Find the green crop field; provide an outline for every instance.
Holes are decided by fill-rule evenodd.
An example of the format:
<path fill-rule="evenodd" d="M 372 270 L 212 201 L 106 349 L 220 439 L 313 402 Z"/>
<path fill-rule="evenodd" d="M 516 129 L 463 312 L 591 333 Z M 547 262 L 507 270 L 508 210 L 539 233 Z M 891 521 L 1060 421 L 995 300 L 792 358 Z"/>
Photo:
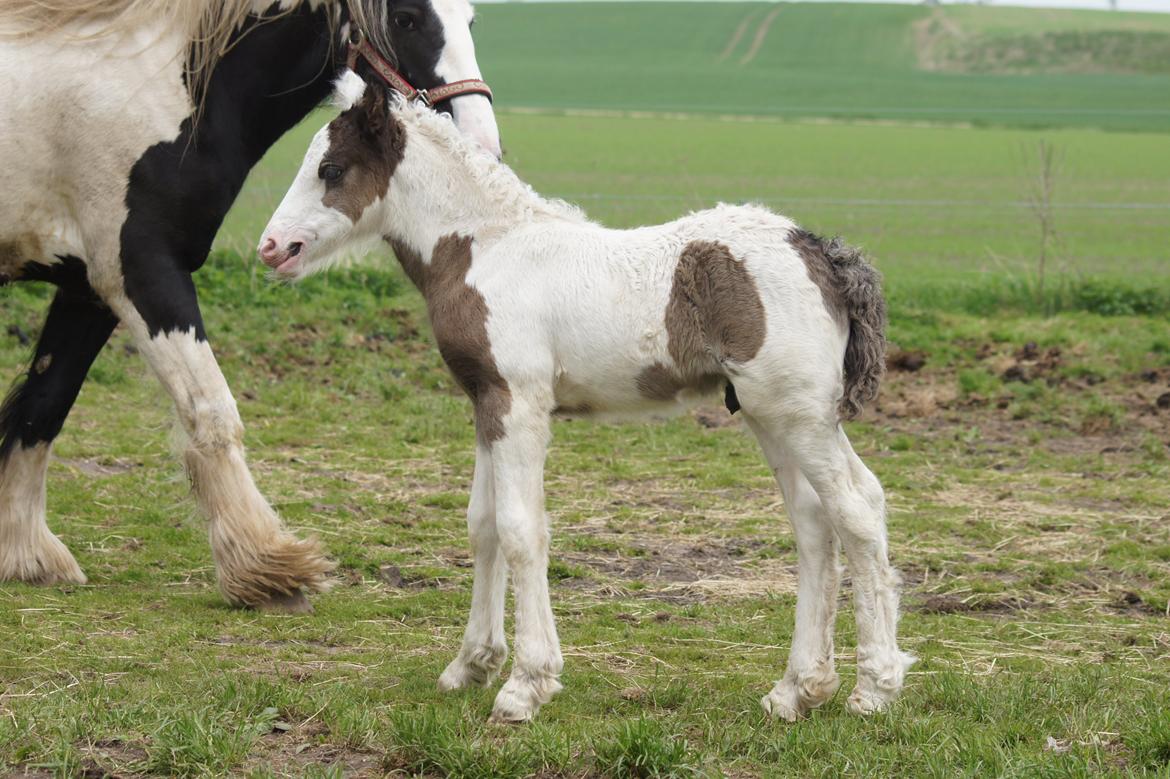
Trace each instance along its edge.
<path fill-rule="evenodd" d="M 205 533 L 172 450 L 169 403 L 121 331 L 102 354 L 54 451 L 49 488 L 50 526 L 70 545 L 91 582 L 79 588 L 0 584 L 0 776 L 408 776 L 443 777 L 1170 776 L 1170 65 L 1164 55 L 1170 16 L 1000 9 L 830 5 L 572 3 L 483 5 L 475 29 L 484 73 L 495 88 L 507 161 L 540 191 L 579 202 L 597 220 L 618 227 L 665 220 L 719 201 L 760 201 L 814 229 L 863 245 L 888 280 L 892 366 L 879 401 L 847 430 L 888 491 L 891 554 L 903 575 L 902 645 L 920 658 L 891 711 L 861 720 L 843 707 L 854 673 L 855 630 L 846 596 L 837 627 L 842 693 L 794 726 L 768 720 L 756 702 L 781 674 L 793 626 L 796 556 L 780 498 L 754 442 L 717 403 L 671 421 L 636 424 L 556 423 L 546 482 L 553 531 L 552 597 L 566 657 L 565 690 L 527 727 L 488 725 L 495 688 L 441 695 L 434 682 L 459 645 L 472 580 L 463 520 L 474 452 L 471 413 L 432 348 L 423 304 L 387 251 L 294 288 L 271 283 L 251 252 L 325 110 L 288 135 L 253 173 L 198 280 L 211 341 L 240 404 L 255 478 L 291 527 L 320 536 L 338 563 L 337 584 L 310 616 L 284 617 L 229 609 L 216 592 Z M 12 377 L 24 367 L 51 291 L 20 285 L 4 289 L 0 357 Z M 1041 142 L 1055 153 L 1045 280 L 1039 282 Z"/>
<path fill-rule="evenodd" d="M 476 32 L 484 64 L 503 103 L 544 108 L 583 108 L 938 121 L 1029 126 L 1081 126 L 1164 131 L 1170 128 L 1170 15 L 1004 9 L 818 4 L 712 3 L 708 4 L 618 2 L 482 6 Z"/>

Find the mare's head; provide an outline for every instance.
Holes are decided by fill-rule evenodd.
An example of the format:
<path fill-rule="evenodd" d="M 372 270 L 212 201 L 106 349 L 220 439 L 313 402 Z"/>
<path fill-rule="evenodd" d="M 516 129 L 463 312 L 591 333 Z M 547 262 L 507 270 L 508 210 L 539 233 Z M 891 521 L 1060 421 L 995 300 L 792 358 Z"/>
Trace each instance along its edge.
<path fill-rule="evenodd" d="M 406 105 L 379 83 L 368 84 L 348 70 L 339 80 L 336 98 L 343 112 L 314 136 L 296 177 L 262 235 L 259 250 L 260 258 L 283 278 L 298 279 L 326 266 L 329 260 L 343 252 L 385 236 L 389 218 L 387 198 L 393 176 L 406 154 L 407 132 L 397 114 L 426 110 Z M 434 116 L 431 121 L 446 121 Z"/>
<path fill-rule="evenodd" d="M 350 22 L 368 36 L 374 48 L 384 54 L 392 52 L 389 62 L 417 89 L 428 89 L 462 80 L 482 78 L 477 62 L 471 32 L 474 15 L 472 4 L 467 0 L 353 0 L 347 5 L 354 17 Z M 468 94 L 437 102 L 435 109 L 452 115 L 459 129 L 481 147 L 499 158 L 501 151 L 497 126 L 490 100 L 482 94 Z M 366 62 L 358 61 L 357 72 L 368 80 L 377 79 Z"/>

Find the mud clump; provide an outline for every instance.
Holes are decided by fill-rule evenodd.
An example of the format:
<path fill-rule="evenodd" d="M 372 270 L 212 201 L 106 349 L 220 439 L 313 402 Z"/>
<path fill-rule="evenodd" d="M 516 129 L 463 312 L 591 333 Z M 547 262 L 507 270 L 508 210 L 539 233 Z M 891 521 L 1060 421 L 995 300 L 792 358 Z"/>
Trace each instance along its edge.
<path fill-rule="evenodd" d="M 887 369 L 892 372 L 902 372 L 915 373 L 922 369 L 928 360 L 925 352 L 921 350 L 905 350 L 893 346 L 887 355 Z"/>

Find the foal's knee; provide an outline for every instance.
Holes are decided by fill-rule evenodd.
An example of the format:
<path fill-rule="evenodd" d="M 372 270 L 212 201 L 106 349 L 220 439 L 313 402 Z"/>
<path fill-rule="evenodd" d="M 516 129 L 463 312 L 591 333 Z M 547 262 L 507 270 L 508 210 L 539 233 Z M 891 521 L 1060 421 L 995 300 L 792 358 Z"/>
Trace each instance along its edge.
<path fill-rule="evenodd" d="M 499 539 L 496 527 L 494 512 L 490 506 L 477 506 L 473 504 L 468 510 L 467 519 L 469 543 L 474 551 L 490 551 L 498 545 Z"/>
<path fill-rule="evenodd" d="M 530 564 L 539 563 L 546 559 L 550 540 L 547 524 L 542 517 L 533 518 L 499 513 L 495 519 L 495 526 L 499 541 L 508 565 L 514 569 Z"/>

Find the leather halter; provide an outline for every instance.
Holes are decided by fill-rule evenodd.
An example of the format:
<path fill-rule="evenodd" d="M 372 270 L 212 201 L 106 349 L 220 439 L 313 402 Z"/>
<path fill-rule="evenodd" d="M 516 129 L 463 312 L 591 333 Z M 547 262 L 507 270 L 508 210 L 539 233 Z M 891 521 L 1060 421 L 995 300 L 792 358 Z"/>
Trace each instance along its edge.
<path fill-rule="evenodd" d="M 409 81 L 373 48 L 351 17 L 352 32 L 349 41 L 347 59 L 347 67 L 356 72 L 356 65 L 359 59 L 364 59 L 378 76 L 390 87 L 401 94 L 408 101 L 420 100 L 424 105 L 432 107 L 439 102 L 463 95 L 472 94 L 480 94 L 486 96 L 490 102 L 493 98 L 492 92 L 487 83 L 479 79 L 467 79 L 453 82 L 426 89 L 415 88 Z"/>

